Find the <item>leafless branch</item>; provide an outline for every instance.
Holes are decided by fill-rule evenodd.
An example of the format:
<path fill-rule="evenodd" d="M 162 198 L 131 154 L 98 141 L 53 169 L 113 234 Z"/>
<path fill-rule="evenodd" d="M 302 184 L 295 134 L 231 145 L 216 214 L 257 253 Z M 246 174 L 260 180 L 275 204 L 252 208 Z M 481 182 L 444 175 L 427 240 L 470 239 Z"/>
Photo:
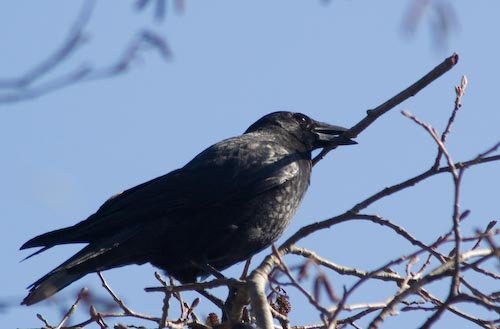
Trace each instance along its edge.
<path fill-rule="evenodd" d="M 101 273 L 97 272 L 98 275 L 101 281 L 101 283 L 103 287 L 111 296 L 116 303 L 124 311 L 124 315 L 131 316 L 142 319 L 158 322 L 160 321 L 160 319 L 147 315 L 139 313 L 136 312 L 132 310 L 116 295 L 108 284 Z"/>
<path fill-rule="evenodd" d="M 86 288 L 82 288 L 78 294 L 76 299 L 75 301 L 66 313 L 61 321 L 55 328 L 56 329 L 61 329 L 66 322 L 70 317 L 76 309 L 78 304 L 80 301 L 82 297 L 87 291 L 87 289 Z"/>
<path fill-rule="evenodd" d="M 151 30 L 144 29 L 132 38 L 128 45 L 117 59 L 104 67 L 96 68 L 88 64 L 80 64 L 70 71 L 52 78 L 43 80 L 50 73 L 54 71 L 64 62 L 70 59 L 89 39 L 85 34 L 85 28 L 92 15 L 97 0 L 86 0 L 76 20 L 63 43 L 47 58 L 29 70 L 19 78 L 0 79 L 0 104 L 6 104 L 33 99 L 57 90 L 71 86 L 78 83 L 110 78 L 127 72 L 142 51 L 148 49 L 155 49 L 166 61 L 173 57 L 165 39 Z"/>
<path fill-rule="evenodd" d="M 29 70 L 19 78 L 9 79 L 0 79 L 0 89 L 19 89 L 24 90 L 28 88 L 36 81 L 46 74 L 53 70 L 71 56 L 71 54 L 84 44 L 88 40 L 83 31 L 91 17 L 95 7 L 96 0 L 86 0 L 83 4 L 77 18 L 70 29 L 65 41 L 47 58 Z"/>
<path fill-rule="evenodd" d="M 455 268 L 455 258 L 441 265 L 426 276 L 420 279 L 415 283 L 402 290 L 392 298 L 391 302 L 373 319 L 368 328 L 373 329 L 378 328 L 382 322 L 392 311 L 395 306 L 404 298 L 410 294 L 415 293 L 421 288 L 431 282 L 438 280 Z M 478 249 L 460 254 L 459 259 L 459 264 L 470 258 L 477 257 L 487 258 L 492 255 L 492 251 L 489 249 Z M 449 305 L 449 302 L 445 302 L 442 307 L 440 307 L 436 313 L 444 311 Z M 452 300 L 449 297 L 447 301 Z M 443 311 L 439 311 L 441 308 Z"/>
<path fill-rule="evenodd" d="M 450 117 L 449 118 L 447 125 L 441 136 L 440 141 L 444 144 L 451 130 L 451 128 L 455 120 L 457 114 L 462 105 L 462 98 L 465 92 L 467 85 L 468 81 L 466 76 L 462 76 L 461 82 L 461 86 L 455 86 L 456 97 L 454 104 L 454 108 Z M 433 167 L 435 169 L 439 167 L 443 153 L 442 149 L 438 145 L 438 150 L 436 158 Z"/>
<path fill-rule="evenodd" d="M 423 123 L 414 117 L 411 117 L 428 131 L 439 146 L 439 150 L 447 158 L 448 166 L 440 167 L 433 166 L 425 172 L 419 175 L 385 189 L 369 197 L 341 215 L 303 227 L 282 244 L 278 251 L 282 253 L 293 253 L 305 255 L 311 257 L 322 265 L 341 273 L 359 276 L 361 280 L 345 293 L 331 317 L 329 327 L 333 327 L 339 322 L 335 320 L 341 310 L 343 310 L 348 296 L 353 291 L 362 283 L 370 278 L 374 278 L 402 283 L 402 286 L 408 285 L 414 289 L 418 290 L 422 288 L 417 282 L 426 282 L 425 280 L 408 277 L 404 278 L 398 275 L 385 274 L 384 270 L 409 258 L 413 257 L 426 251 L 445 264 L 454 263 L 453 267 L 449 269 L 453 272 L 449 299 L 458 294 L 458 288 L 460 284 L 460 264 L 465 261 L 461 258 L 468 253 L 461 253 L 460 246 L 462 239 L 459 229 L 459 222 L 468 216 L 468 211 L 461 213 L 459 207 L 459 194 L 461 178 L 465 169 L 477 164 L 500 160 L 500 155 L 488 156 L 499 148 L 499 143 L 469 161 L 455 163 L 445 148 L 444 143 L 453 123 L 457 110 L 454 110 L 446 129 L 446 133 L 440 138 L 431 126 Z M 308 251 L 295 247 L 295 243 L 301 239 L 319 230 L 327 228 L 340 223 L 355 219 L 369 220 L 381 224 L 390 228 L 413 244 L 421 248 L 410 255 L 406 255 L 387 263 L 373 271 L 369 273 L 343 267 L 322 259 Z M 432 245 L 426 245 L 411 236 L 408 232 L 394 224 L 377 216 L 359 214 L 360 211 L 376 201 L 414 185 L 435 175 L 447 172 L 452 175 L 455 186 L 453 210 L 453 219 L 452 232 L 440 237 Z M 455 251 L 452 259 L 438 252 L 435 248 L 447 240 L 451 233 L 454 237 Z M 400 302 L 407 294 L 401 294 L 401 298 L 393 300 L 376 319 L 372 324 L 375 329 L 386 315 L 390 313 L 395 305 Z M 278 264 L 276 256 L 270 254 L 258 268 L 269 273 L 273 266 Z M 463 78 L 461 87 L 457 89 L 457 96 L 456 107 L 458 110 L 467 80 Z M 441 278 L 443 274 L 438 275 L 432 272 L 424 278 L 434 281 Z M 462 269 L 474 268 L 478 272 L 483 271 L 475 265 L 477 263 L 467 264 Z M 424 266 L 419 270 L 420 275 L 430 263 L 430 255 Z M 449 307 L 445 301 L 444 307 L 440 306 L 443 310 Z M 490 255 L 480 260 L 481 262 L 487 259 Z M 448 271 L 445 276 L 450 276 Z M 322 158 L 317 156 L 317 160 Z"/>
<path fill-rule="evenodd" d="M 311 305 L 315 307 L 321 314 L 329 314 L 328 310 L 319 304 L 316 298 L 315 298 L 298 282 L 290 271 L 287 265 L 283 261 L 280 256 L 279 252 L 273 245 L 274 254 L 278 261 L 277 265 L 280 270 L 287 276 L 293 286 L 297 289 L 304 295 Z"/>
<path fill-rule="evenodd" d="M 407 99 L 415 95 L 424 88 L 454 67 L 457 64 L 459 57 L 456 53 L 449 57 L 416 82 L 398 94 L 374 109 L 367 111 L 367 116 L 342 135 L 348 138 L 355 138 L 370 125 L 381 116 Z M 326 156 L 333 148 L 324 148 L 313 160 L 313 166 Z"/>

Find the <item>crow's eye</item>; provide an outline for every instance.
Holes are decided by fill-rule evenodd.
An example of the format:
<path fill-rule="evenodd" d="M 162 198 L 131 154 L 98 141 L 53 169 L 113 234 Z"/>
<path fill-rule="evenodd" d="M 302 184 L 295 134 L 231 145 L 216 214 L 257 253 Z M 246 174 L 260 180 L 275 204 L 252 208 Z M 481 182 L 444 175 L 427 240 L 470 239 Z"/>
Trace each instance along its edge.
<path fill-rule="evenodd" d="M 308 126 L 311 122 L 310 118 L 303 114 L 299 113 L 295 113 L 293 116 L 295 120 L 299 123 L 300 126 L 304 127 Z"/>

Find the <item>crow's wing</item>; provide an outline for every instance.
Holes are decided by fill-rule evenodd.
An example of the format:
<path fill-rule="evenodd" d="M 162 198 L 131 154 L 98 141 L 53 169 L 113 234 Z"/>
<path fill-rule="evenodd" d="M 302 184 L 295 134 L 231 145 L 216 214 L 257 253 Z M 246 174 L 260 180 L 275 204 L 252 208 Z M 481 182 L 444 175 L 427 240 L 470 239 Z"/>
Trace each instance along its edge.
<path fill-rule="evenodd" d="M 59 244 L 82 242 L 90 243 L 76 254 L 33 284 L 28 295 L 21 303 L 30 305 L 46 298 L 88 273 L 134 263 L 140 264 L 149 261 L 149 244 L 158 238 L 167 238 L 158 235 L 165 224 L 175 226 L 179 224 L 175 221 L 190 221 L 188 214 L 210 212 L 215 208 L 222 208 L 250 200 L 267 191 L 283 184 L 299 174 L 299 161 L 308 161 L 300 154 L 291 152 L 272 141 L 253 142 L 245 135 L 239 138 L 226 140 L 207 149 L 182 168 L 125 191 L 113 197 L 104 203 L 95 214 L 74 226 L 50 232 L 34 238 L 23 245 L 22 249 L 31 247 L 42 246 L 42 251 Z M 183 222 L 182 227 L 197 226 Z M 160 225 L 151 225 L 153 221 L 162 221 Z M 217 223 L 220 229 L 226 223 Z"/>
<path fill-rule="evenodd" d="M 123 236 L 118 233 L 122 230 L 156 220 L 168 220 L 170 214 L 181 212 L 185 209 L 202 209 L 250 200 L 268 190 L 276 187 L 297 176 L 299 171 L 298 161 L 305 160 L 304 155 L 291 152 L 273 141 L 254 141 L 249 133 L 242 136 L 225 140 L 208 148 L 197 156 L 184 167 L 127 190 L 109 199 L 90 217 L 74 226 L 46 233 L 32 239 L 24 244 L 21 249 L 39 246 L 45 247 L 42 251 L 59 244 L 100 241 L 103 237 L 112 241 L 114 236 Z M 112 243 L 120 243 L 124 240 L 120 238 Z"/>

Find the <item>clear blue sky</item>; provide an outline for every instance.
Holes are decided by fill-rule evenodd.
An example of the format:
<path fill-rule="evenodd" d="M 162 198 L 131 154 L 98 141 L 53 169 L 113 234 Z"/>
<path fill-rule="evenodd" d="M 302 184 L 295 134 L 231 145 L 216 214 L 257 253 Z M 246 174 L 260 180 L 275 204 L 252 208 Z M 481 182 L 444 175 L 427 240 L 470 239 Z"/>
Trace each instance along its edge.
<path fill-rule="evenodd" d="M 14 305 L 0 313 L 3 328 L 32 328 L 42 326 L 34 314 L 41 313 L 54 325 L 60 320 L 59 307 L 45 302 L 29 308 L 16 305 L 26 293 L 25 287 L 75 252 L 79 247 L 61 246 L 22 263 L 18 262 L 29 253 L 17 250 L 22 243 L 35 235 L 79 222 L 93 212 L 111 195 L 182 166 L 205 147 L 224 138 L 239 134 L 263 114 L 278 110 L 300 111 L 322 121 L 350 127 L 364 116 L 365 111 L 388 99 L 454 52 L 460 53 L 460 62 L 452 71 L 375 123 L 358 138 L 359 145 L 334 151 L 315 168 L 308 194 L 284 238 L 306 224 L 341 213 L 378 190 L 426 170 L 433 162 L 436 148 L 426 133 L 398 112 L 405 108 L 441 131 L 453 106 L 454 87 L 465 73 L 470 82 L 448 146 L 455 161 L 470 159 L 500 140 L 500 113 L 498 104 L 500 1 L 452 1 L 457 21 L 445 45 L 436 46 L 430 28 L 436 17 L 427 13 L 412 38 L 402 33 L 402 25 L 410 1 L 331 1 L 327 6 L 321 1 L 280 1 L 187 1 L 183 15 L 170 10 L 163 24 L 154 23 L 152 8 L 138 14 L 132 10 L 132 1 L 99 1 L 87 30 L 89 43 L 52 76 L 58 75 L 85 62 L 100 67 L 117 58 L 132 35 L 147 26 L 164 35 L 174 55 L 167 63 L 154 53 L 144 54 L 128 73 L 117 78 L 76 85 L 29 101 L 0 106 L 0 148 L 1 152 L 0 191 L 2 262 L 0 299 Z M 80 8 L 81 1 L 46 0 L 42 1 L 4 1 L 0 3 L 0 78 L 17 77 L 59 47 Z M 431 242 L 451 227 L 452 187 L 450 176 L 440 176 L 370 207 L 367 212 L 379 214 L 404 227 L 424 242 Z M 371 269 L 414 248 L 386 229 L 367 223 L 346 223 L 304 240 L 301 244 L 342 265 Z M 499 217 L 500 164 L 494 163 L 472 169 L 465 174 L 461 206 L 473 211 L 462 227 L 465 235 Z M 151 266 L 132 266 L 104 273 L 114 289 L 135 310 L 160 315 L 161 295 L 143 293 L 142 287 L 156 285 Z M 293 294 L 291 319 L 294 324 L 318 323 L 317 313 L 299 295 Z M 367 285 L 350 302 L 381 302 L 397 289 L 392 284 Z M 95 275 L 89 275 L 58 294 L 66 306 L 80 286 L 89 286 L 96 294 L 105 296 Z M 413 313 L 387 320 L 384 328 L 417 327 L 429 314 Z M 472 326 L 447 313 L 435 328 Z M 331 281 L 338 292 L 355 281 L 332 274 Z M 498 290 L 498 282 L 486 281 L 479 283 L 487 291 Z M 448 284 L 433 287 L 437 296 L 445 297 Z M 197 312 L 202 315 L 215 309 L 204 301 Z M 225 273 L 235 276 L 242 270 L 239 264 Z M 86 318 L 86 309 L 75 318 Z M 291 265 L 299 260 L 290 257 Z"/>

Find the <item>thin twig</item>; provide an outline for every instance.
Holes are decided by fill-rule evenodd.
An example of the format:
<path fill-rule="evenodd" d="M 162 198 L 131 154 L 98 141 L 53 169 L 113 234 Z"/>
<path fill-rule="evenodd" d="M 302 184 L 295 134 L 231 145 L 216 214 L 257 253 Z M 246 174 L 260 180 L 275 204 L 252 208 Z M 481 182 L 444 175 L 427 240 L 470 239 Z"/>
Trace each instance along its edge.
<path fill-rule="evenodd" d="M 278 261 L 276 265 L 277 265 L 280 270 L 288 277 L 293 287 L 297 289 L 304 295 L 311 305 L 315 307 L 320 313 L 325 315 L 329 314 L 329 311 L 318 303 L 318 301 L 306 290 L 302 286 L 295 278 L 287 266 L 283 261 L 281 257 L 277 248 L 273 244 L 273 250 L 276 257 Z"/>
<path fill-rule="evenodd" d="M 74 53 L 79 46 L 86 40 L 83 35 L 83 31 L 86 24 L 89 19 L 96 0 L 88 0 L 85 4 L 67 39 L 58 50 L 47 59 L 20 78 L 16 79 L 6 79 L 0 80 L 0 89 L 4 89 L 8 91 L 0 93 L 0 104 L 5 104 L 33 99 L 59 89 L 71 86 L 78 83 L 98 80 L 106 78 L 110 78 L 127 72 L 131 65 L 137 58 L 140 52 L 147 48 L 154 49 L 166 60 L 172 58 L 172 53 L 164 38 L 152 31 L 145 29 L 137 33 L 131 40 L 120 56 L 108 65 L 100 68 L 95 68 L 87 64 L 81 64 L 65 74 L 60 75 L 45 82 L 38 83 L 38 81 Z"/>
<path fill-rule="evenodd" d="M 378 118 L 410 97 L 414 96 L 432 82 L 437 79 L 456 65 L 459 58 L 458 54 L 455 53 L 447 58 L 445 60 L 416 82 L 398 94 L 379 106 L 372 110 L 368 110 L 365 118 L 352 127 L 341 136 L 348 138 L 355 138 Z M 312 161 L 313 165 L 317 164 L 322 159 L 334 148 L 324 148 Z"/>
<path fill-rule="evenodd" d="M 462 98 L 465 92 L 466 87 L 468 82 L 466 76 L 462 76 L 462 77 L 460 86 L 455 86 L 456 97 L 454 103 L 454 108 L 451 115 L 449 119 L 446 127 L 442 134 L 440 139 L 443 144 L 446 142 L 447 136 L 449 135 L 452 126 L 455 120 L 457 114 L 462 105 Z M 436 157 L 433 167 L 434 169 L 438 169 L 443 153 L 440 147 L 438 147 L 438 151 Z"/>
<path fill-rule="evenodd" d="M 458 316 L 481 326 L 484 327 L 489 328 L 486 326 L 489 322 L 489 321 L 476 318 L 460 310 L 453 306 L 448 306 L 448 310 Z M 426 289 L 422 288 L 418 293 L 421 297 L 428 301 L 429 301 L 438 307 L 441 307 L 444 303 L 436 297 L 429 293 Z"/>
<path fill-rule="evenodd" d="M 160 319 L 133 311 L 115 294 L 104 278 L 101 272 L 96 272 L 99 277 L 101 281 L 101 283 L 104 288 L 111 296 L 117 305 L 123 310 L 125 315 L 132 316 L 143 319 L 154 321 L 158 323 Z"/>
<path fill-rule="evenodd" d="M 63 327 L 63 326 L 70 317 L 74 312 L 83 295 L 87 293 L 87 289 L 86 288 L 82 288 L 78 294 L 76 300 L 65 314 L 63 318 L 59 324 L 55 327 L 55 329 L 59 329 Z"/>
<path fill-rule="evenodd" d="M 473 250 L 479 247 L 480 244 L 484 237 L 488 235 L 489 233 L 497 223 L 497 221 L 495 220 L 493 220 L 489 222 L 486 228 L 482 234 L 480 233 L 478 234 L 479 236 L 476 243 L 475 244 L 472 248 L 472 250 Z M 465 240 L 464 238 L 463 240 Z"/>
<path fill-rule="evenodd" d="M 382 322 L 392 311 L 395 306 L 404 298 L 410 294 L 416 292 L 425 285 L 435 281 L 441 278 L 454 268 L 455 264 L 455 259 L 453 259 L 444 264 L 441 265 L 427 275 L 423 277 L 413 284 L 404 289 L 397 294 L 393 296 L 391 301 L 382 310 L 371 322 L 368 328 L 373 329 L 378 328 Z M 478 249 L 462 253 L 459 256 L 459 263 L 463 262 L 472 257 L 480 257 L 484 260 L 492 256 L 492 251 L 488 249 Z M 440 314 L 446 309 L 453 299 L 453 295 L 452 298 L 447 298 L 443 306 L 438 309 L 435 313 L 437 318 L 439 318 Z M 352 287 L 349 291 L 353 291 Z"/>
<path fill-rule="evenodd" d="M 56 51 L 47 58 L 26 72 L 25 74 L 18 78 L 12 79 L 0 79 L 0 89 L 17 89 L 26 90 L 29 86 L 64 62 L 77 48 L 85 43 L 86 39 L 83 32 L 84 29 L 91 17 L 96 4 L 96 0 L 87 0 L 83 2 L 82 7 L 65 40 Z"/>

